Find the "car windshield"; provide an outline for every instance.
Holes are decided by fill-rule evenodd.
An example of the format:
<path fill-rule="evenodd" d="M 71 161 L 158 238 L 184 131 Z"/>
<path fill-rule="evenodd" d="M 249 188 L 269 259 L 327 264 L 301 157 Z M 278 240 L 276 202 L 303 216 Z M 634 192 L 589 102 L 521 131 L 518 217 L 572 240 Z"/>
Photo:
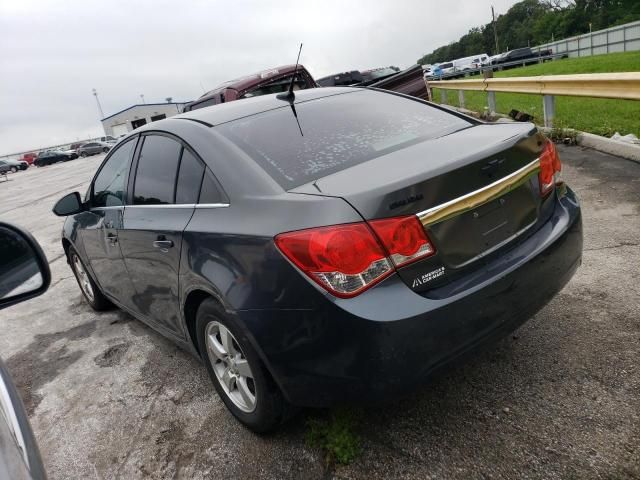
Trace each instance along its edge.
<path fill-rule="evenodd" d="M 400 149 L 462 129 L 470 125 L 468 121 L 454 115 L 418 101 L 410 100 L 391 94 L 365 90 L 295 104 L 295 108 L 285 107 L 240 119 L 215 127 L 218 132 L 232 141 L 265 170 L 286 190 Z"/>

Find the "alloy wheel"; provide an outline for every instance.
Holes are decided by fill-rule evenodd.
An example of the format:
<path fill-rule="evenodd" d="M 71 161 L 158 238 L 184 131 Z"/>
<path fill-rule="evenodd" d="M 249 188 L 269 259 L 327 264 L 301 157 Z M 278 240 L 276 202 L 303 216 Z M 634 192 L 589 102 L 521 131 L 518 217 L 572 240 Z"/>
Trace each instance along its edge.
<path fill-rule="evenodd" d="M 80 286 L 83 292 L 87 297 L 90 301 L 94 302 L 94 295 L 93 288 L 91 284 L 90 280 L 78 256 L 75 253 L 73 256 L 73 267 L 77 277 Z"/>
<path fill-rule="evenodd" d="M 252 371 L 247 359 L 232 333 L 223 325 L 216 321 L 212 321 L 206 326 L 205 336 L 208 358 L 218 381 L 228 398 L 243 412 L 250 413 L 256 409 L 256 389 Z"/>

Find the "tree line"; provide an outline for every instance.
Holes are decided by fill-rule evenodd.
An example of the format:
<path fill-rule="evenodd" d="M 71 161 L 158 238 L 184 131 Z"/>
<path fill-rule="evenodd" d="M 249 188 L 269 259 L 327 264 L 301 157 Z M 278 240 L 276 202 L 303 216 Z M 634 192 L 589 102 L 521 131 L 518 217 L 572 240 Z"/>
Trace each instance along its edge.
<path fill-rule="evenodd" d="M 492 21 L 482 26 L 473 28 L 457 41 L 438 48 L 418 59 L 417 64 L 432 64 L 481 53 L 496 54 L 516 48 L 538 45 L 561 39 L 626 23 L 640 19 L 640 0 L 524 0 L 513 5 L 506 13 L 497 17 L 495 23 L 498 39 L 498 51 L 496 46 Z"/>

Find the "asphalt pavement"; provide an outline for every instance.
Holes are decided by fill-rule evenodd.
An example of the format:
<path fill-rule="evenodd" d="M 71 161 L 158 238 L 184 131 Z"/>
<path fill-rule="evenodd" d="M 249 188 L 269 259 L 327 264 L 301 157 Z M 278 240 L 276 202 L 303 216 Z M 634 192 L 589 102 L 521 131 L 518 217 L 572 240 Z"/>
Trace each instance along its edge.
<path fill-rule="evenodd" d="M 217 396 L 201 363 L 147 327 L 119 310 L 96 314 L 86 305 L 63 255 L 60 239 L 62 220 L 50 212 L 57 198 L 74 190 L 84 193 L 102 155 L 9 175 L 9 181 L 0 183 L 0 220 L 17 223 L 32 232 L 47 254 L 52 270 L 52 288 L 43 296 L 0 312 L 0 352 L 16 382 L 27 408 L 50 479 L 172 478 L 359 479 L 499 479 L 621 479 L 640 478 L 640 164 L 579 147 L 560 147 L 564 177 L 582 201 L 585 238 L 583 264 L 573 279 L 554 300 L 513 335 L 432 379 L 414 394 L 379 407 L 362 406 L 356 433 L 362 438 L 362 454 L 348 466 L 326 465 L 324 455 L 305 443 L 306 419 L 319 413 L 304 410 L 276 434 L 260 437 L 247 431 L 231 417 Z"/>

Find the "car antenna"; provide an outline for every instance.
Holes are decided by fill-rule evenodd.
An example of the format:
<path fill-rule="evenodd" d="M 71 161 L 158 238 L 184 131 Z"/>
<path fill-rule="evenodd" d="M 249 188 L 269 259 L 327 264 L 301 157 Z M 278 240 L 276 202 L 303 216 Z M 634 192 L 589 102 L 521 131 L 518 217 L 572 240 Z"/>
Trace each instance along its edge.
<path fill-rule="evenodd" d="M 288 90 L 284 92 L 277 94 L 276 98 L 284 100 L 291 102 L 295 99 L 295 95 L 293 89 L 296 76 L 299 62 L 300 55 L 303 44 L 301 42 L 299 49 L 298 57 L 297 58 L 295 68 L 291 80 Z"/>

